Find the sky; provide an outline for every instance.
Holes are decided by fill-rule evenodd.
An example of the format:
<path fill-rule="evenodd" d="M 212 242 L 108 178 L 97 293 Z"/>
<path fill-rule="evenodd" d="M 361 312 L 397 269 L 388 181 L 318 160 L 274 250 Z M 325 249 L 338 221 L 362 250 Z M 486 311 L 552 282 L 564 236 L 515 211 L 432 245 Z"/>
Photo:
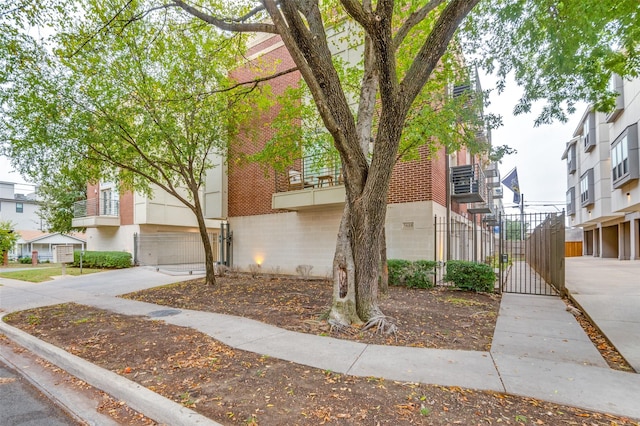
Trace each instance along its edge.
<path fill-rule="evenodd" d="M 518 150 L 516 154 L 505 157 L 499 166 L 502 179 L 516 166 L 520 186 L 525 202 L 525 210 L 550 212 L 564 209 L 566 189 L 566 162 L 561 159 L 567 141 L 570 140 L 587 105 L 579 105 L 576 111 L 569 119 L 569 123 L 556 123 L 535 128 L 533 124 L 536 117 L 535 105 L 532 113 L 513 117 L 512 111 L 521 92 L 513 81 L 507 83 L 506 91 L 499 95 L 494 91 L 491 95 L 491 104 L 485 111 L 503 116 L 503 126 L 492 131 L 492 141 L 494 145 L 507 145 Z M 19 182 L 26 182 L 19 174 L 14 172 L 7 157 L 0 157 L 0 181 Z M 507 213 L 513 213 L 508 207 L 513 205 L 513 196 L 510 190 L 503 186 L 504 197 L 503 202 Z M 491 88 L 494 80 L 489 76 L 480 76 L 483 89 Z M 555 203 L 556 207 L 549 204 Z"/>
<path fill-rule="evenodd" d="M 561 160 L 566 144 L 571 138 L 587 106 L 586 104 L 578 104 L 576 110 L 567 123 L 556 123 L 534 127 L 534 122 L 543 104 L 534 105 L 530 114 L 514 116 L 512 112 L 521 94 L 521 89 L 512 81 L 508 81 L 506 89 L 500 96 L 494 90 L 490 96 L 491 105 L 484 111 L 501 115 L 503 119 L 503 126 L 491 132 L 493 146 L 507 145 L 516 149 L 517 153 L 505 157 L 499 165 L 502 180 L 516 166 L 520 188 L 524 198 L 525 210 L 532 212 L 551 212 L 562 210 L 565 206 L 567 185 L 566 170 L 566 160 Z M 515 213 L 508 207 L 513 206 L 513 193 L 503 185 L 503 201 L 506 213 Z M 480 76 L 483 90 L 492 87 L 492 76 Z"/>

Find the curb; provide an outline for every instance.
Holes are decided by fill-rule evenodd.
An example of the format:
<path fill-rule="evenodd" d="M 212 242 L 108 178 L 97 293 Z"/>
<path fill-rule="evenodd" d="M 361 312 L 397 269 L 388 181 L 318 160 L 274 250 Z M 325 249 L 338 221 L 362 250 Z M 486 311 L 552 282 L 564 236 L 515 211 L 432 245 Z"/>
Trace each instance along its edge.
<path fill-rule="evenodd" d="M 566 298 L 574 305 L 579 308 L 582 314 L 586 317 L 593 327 L 595 327 L 608 343 L 612 346 L 631 369 L 632 372 L 636 374 L 640 373 L 640 372 L 635 370 L 629 362 L 608 337 L 577 300 L 573 296 L 565 287 Z"/>
<path fill-rule="evenodd" d="M 120 400 L 124 401 L 132 408 L 159 423 L 175 426 L 208 425 L 221 425 L 216 422 L 115 373 L 97 366 L 83 359 L 46 342 L 40 340 L 27 333 L 5 323 L 3 319 L 6 314 L 0 314 L 0 331 L 13 341 L 35 354 L 80 379 Z"/>

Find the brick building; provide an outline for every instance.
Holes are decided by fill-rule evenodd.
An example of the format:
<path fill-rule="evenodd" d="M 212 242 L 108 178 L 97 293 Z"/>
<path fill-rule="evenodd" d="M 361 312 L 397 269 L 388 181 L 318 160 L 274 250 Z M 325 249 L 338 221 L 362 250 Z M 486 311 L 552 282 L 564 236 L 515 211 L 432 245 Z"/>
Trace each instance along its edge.
<path fill-rule="evenodd" d="M 228 220 L 233 233 L 233 264 L 243 267 L 253 263 L 262 264 L 263 270 L 295 273 L 296 265 L 313 265 L 313 275 L 330 275 L 337 235 L 345 198 L 345 192 L 337 157 L 319 160 L 311 155 L 305 156 L 301 149 L 301 157 L 283 172 L 266 170 L 259 164 L 230 162 L 228 183 L 229 193 Z M 444 148 L 430 153 L 426 145 L 419 149 L 419 159 L 398 162 L 393 170 L 388 199 L 386 222 L 388 258 L 445 260 L 445 243 L 450 240 L 450 251 L 470 253 L 472 241 L 461 238 L 455 242 L 435 233 L 435 218 L 450 217 L 453 222 L 470 229 L 474 227 L 471 216 L 463 199 L 459 205 L 454 199 L 448 203 L 447 190 L 448 167 L 476 164 L 473 169 L 482 174 L 481 158 L 473 158 L 464 150 L 447 155 Z M 254 41 L 247 58 L 267 65 L 271 71 L 282 72 L 295 66 L 278 36 L 265 35 Z M 270 123 L 279 111 L 276 105 L 258 122 L 251 123 L 255 132 L 245 131 L 231 144 L 246 154 L 253 154 L 262 148 L 275 135 Z M 286 88 L 300 83 L 299 72 L 292 72 L 269 82 L 274 96 L 284 93 Z M 239 81 L 248 81 L 256 77 L 254 69 L 249 64 L 234 71 L 233 76 Z M 360 53 L 344 46 L 336 46 L 334 54 L 352 61 Z M 493 201 L 486 196 L 478 200 L 490 208 L 484 213 L 493 212 Z M 495 194 L 499 191 L 499 178 L 496 172 L 495 181 Z M 482 225 L 482 217 L 478 215 L 475 219 L 478 226 Z"/>

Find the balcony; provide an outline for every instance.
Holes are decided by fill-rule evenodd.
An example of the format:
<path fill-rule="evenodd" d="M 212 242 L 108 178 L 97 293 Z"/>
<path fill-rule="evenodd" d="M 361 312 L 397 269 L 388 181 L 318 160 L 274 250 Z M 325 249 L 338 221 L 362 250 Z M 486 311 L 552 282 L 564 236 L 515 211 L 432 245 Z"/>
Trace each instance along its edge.
<path fill-rule="evenodd" d="M 309 209 L 322 207 L 343 205 L 345 200 L 345 194 L 341 164 L 337 153 L 323 153 L 318 155 L 308 156 L 295 160 L 293 165 L 280 172 L 275 172 L 275 192 L 272 196 L 272 209 L 296 210 Z"/>
<path fill-rule="evenodd" d="M 486 179 L 481 169 L 479 164 L 471 164 L 451 167 L 450 173 L 451 185 L 451 199 L 459 203 L 488 203 L 488 199 Z"/>
<path fill-rule="evenodd" d="M 115 227 L 120 226 L 119 207 L 119 200 L 115 199 L 107 199 L 101 200 L 96 198 L 74 202 L 73 209 L 74 216 L 72 220 L 72 227 L 79 227 L 88 228 L 99 227 L 106 227 L 110 226 Z"/>
<path fill-rule="evenodd" d="M 483 217 L 482 221 L 484 225 L 491 226 L 495 226 L 499 224 L 498 217 L 497 215 L 492 213 L 493 214 L 488 214 L 484 216 Z"/>

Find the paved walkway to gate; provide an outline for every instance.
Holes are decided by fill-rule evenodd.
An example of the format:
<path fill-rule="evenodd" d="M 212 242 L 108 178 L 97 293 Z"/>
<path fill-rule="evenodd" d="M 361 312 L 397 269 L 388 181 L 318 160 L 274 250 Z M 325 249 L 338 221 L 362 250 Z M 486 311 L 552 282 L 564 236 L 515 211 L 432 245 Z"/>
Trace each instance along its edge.
<path fill-rule="evenodd" d="M 557 291 L 550 285 L 534 270 L 530 266 L 526 261 L 513 261 L 512 265 L 504 272 L 505 276 L 502 291 L 506 293 L 511 293 L 537 295 L 547 295 L 551 296 L 558 295 Z"/>
<path fill-rule="evenodd" d="M 566 288 L 570 295 L 636 371 L 640 372 L 640 261 L 622 261 L 615 259 L 604 259 L 585 256 L 566 258 L 565 274 Z"/>

